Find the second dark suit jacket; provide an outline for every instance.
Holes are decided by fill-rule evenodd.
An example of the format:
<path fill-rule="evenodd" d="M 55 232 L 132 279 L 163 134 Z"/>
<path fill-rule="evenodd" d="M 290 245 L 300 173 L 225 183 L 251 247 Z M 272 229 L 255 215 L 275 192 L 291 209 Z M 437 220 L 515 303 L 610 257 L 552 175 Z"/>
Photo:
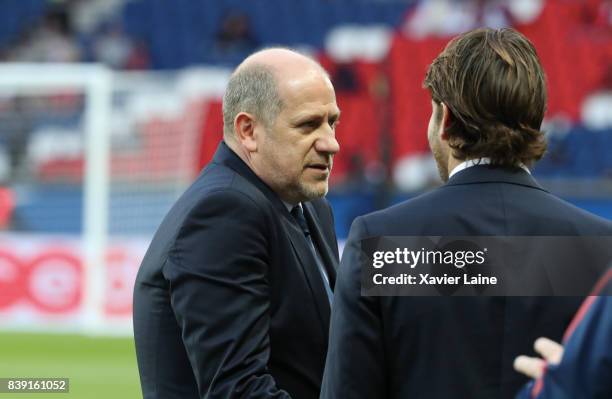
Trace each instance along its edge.
<path fill-rule="evenodd" d="M 134 332 L 141 383 L 145 399 L 238 398 L 317 398 L 319 393 L 327 346 L 330 309 L 323 282 L 307 240 L 283 203 L 225 144 L 221 143 L 212 161 L 172 208 L 157 231 L 139 270 L 134 291 Z M 302 204 L 312 235 L 333 286 L 338 255 L 331 210 L 325 199 Z"/>
<path fill-rule="evenodd" d="M 457 173 L 443 186 L 426 194 L 382 211 L 358 218 L 354 221 L 338 272 L 333 307 L 329 349 L 322 392 L 324 399 L 351 398 L 486 399 L 512 398 L 527 380 L 511 368 L 516 355 L 533 353 L 532 346 L 537 337 L 546 336 L 558 341 L 581 302 L 581 298 L 513 297 L 361 297 L 359 241 L 365 238 L 381 236 L 539 236 L 612 235 L 612 223 L 577 208 L 555 197 L 540 187 L 528 173 L 522 170 L 474 166 Z"/>

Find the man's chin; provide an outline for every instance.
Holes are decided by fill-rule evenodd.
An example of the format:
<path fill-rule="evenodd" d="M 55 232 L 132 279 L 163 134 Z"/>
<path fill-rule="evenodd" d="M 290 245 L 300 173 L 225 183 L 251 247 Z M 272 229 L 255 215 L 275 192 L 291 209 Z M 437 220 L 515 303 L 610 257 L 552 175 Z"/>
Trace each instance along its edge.
<path fill-rule="evenodd" d="M 305 201 L 309 201 L 323 197 L 327 194 L 328 190 L 328 186 L 327 182 L 318 182 L 313 184 L 303 184 L 300 190 L 303 196 Z"/>

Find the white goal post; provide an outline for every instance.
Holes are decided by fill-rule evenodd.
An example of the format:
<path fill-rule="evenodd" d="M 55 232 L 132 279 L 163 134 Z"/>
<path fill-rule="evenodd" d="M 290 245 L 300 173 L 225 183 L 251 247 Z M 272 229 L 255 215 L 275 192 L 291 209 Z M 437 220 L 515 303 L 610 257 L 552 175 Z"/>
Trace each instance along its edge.
<path fill-rule="evenodd" d="M 103 66 L 92 64 L 44 64 L 6 63 L 0 65 L 0 90 L 3 95 L 12 93 L 34 95 L 43 95 L 53 91 L 68 89 L 76 89 L 85 93 L 83 124 L 82 124 L 85 146 L 85 166 L 83 179 L 84 189 L 82 224 L 84 250 L 85 282 L 82 307 L 84 318 L 82 328 L 92 333 L 100 330 L 104 308 L 104 285 L 99 282 L 106 281 L 104 262 L 107 244 L 109 203 L 109 152 L 112 91 L 112 72 Z"/>

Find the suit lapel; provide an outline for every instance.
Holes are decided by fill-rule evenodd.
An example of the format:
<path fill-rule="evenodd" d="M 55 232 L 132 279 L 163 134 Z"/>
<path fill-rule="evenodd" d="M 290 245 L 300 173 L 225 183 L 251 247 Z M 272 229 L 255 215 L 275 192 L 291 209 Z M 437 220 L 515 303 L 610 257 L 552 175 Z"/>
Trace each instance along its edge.
<path fill-rule="evenodd" d="M 337 266 L 338 268 L 338 263 L 334 255 L 334 251 L 330 248 L 329 243 L 325 240 L 320 223 L 313 205 L 309 202 L 304 203 L 305 214 L 313 240 L 318 249 L 330 281 L 331 288 L 333 289 L 335 285 Z"/>
<path fill-rule="evenodd" d="M 330 308 L 322 277 L 316 265 L 316 261 L 309 244 L 302 231 L 293 220 L 291 216 L 287 217 L 281 217 L 284 226 L 306 279 L 312 294 L 322 325 L 324 336 L 326 336 L 329 329 Z"/>

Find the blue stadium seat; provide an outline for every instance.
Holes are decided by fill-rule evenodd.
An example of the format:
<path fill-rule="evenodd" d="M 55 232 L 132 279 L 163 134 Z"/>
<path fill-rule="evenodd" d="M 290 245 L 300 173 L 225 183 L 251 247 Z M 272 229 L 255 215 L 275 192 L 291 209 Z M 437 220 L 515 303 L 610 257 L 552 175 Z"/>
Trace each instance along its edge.
<path fill-rule="evenodd" d="M 0 47 L 4 47 L 17 38 L 18 35 L 38 20 L 44 13 L 47 2 L 44 0 L 6 0 L 2 2 L 2 11 L 0 14 Z"/>
<path fill-rule="evenodd" d="M 163 0 L 136 0 L 127 2 L 123 10 L 123 18 L 128 32 L 149 42 L 153 66 L 160 69 L 177 68 L 199 62 L 228 64 L 228 59 L 216 59 L 208 54 L 225 15 L 232 10 L 243 12 L 250 16 L 253 32 L 259 42 L 283 45 L 306 45 L 322 49 L 327 32 L 336 25 L 350 23 L 398 25 L 412 1 L 399 0 L 380 2 L 364 0 L 302 0 L 295 2 L 283 0 L 252 0 L 247 2 L 235 0 L 216 1 L 212 0 L 196 1 L 181 0 L 170 2 Z M 240 60 L 242 54 L 235 60 L 229 60 L 231 64 Z"/>

